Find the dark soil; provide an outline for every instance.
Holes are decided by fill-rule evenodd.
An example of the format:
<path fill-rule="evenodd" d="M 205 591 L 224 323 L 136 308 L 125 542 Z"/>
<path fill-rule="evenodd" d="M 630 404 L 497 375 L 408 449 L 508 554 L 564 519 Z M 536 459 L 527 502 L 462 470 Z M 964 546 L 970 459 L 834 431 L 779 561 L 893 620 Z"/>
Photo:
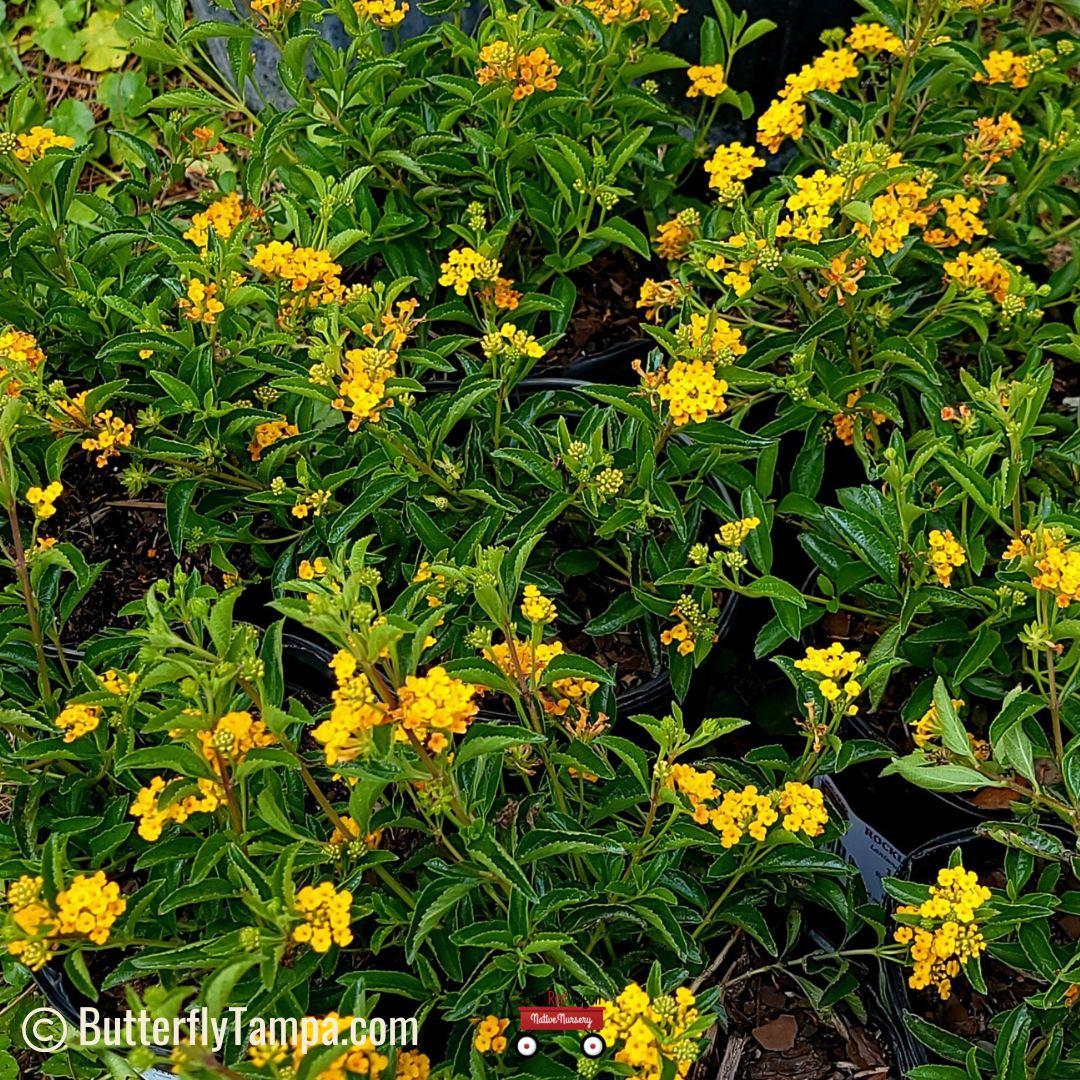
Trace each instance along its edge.
<path fill-rule="evenodd" d="M 816 1014 L 795 982 L 782 973 L 767 973 L 735 985 L 723 1000 L 730 1021 L 727 1032 L 718 1030 L 712 1047 L 695 1065 L 689 1080 L 854 1080 L 899 1080 L 899 1074 L 891 1067 L 884 1037 L 873 1025 L 858 1021 L 843 1004 L 822 1018 Z M 767 961 L 751 953 L 740 960 L 740 966 L 758 965 Z"/>
<path fill-rule="evenodd" d="M 119 481 L 119 469 L 97 469 L 91 460 L 71 459 L 64 469 L 64 495 L 57 501 L 57 512 L 42 531 L 76 545 L 89 564 L 107 563 L 97 581 L 70 618 L 62 636 L 66 644 L 78 644 L 103 627 L 131 626 L 134 620 L 117 616 L 126 603 L 141 599 L 154 582 L 171 574 L 178 561 L 169 543 L 163 503 L 155 499 L 153 492 L 131 499 Z M 210 566 L 208 548 L 185 554 L 178 562 L 186 570 L 198 569 L 206 579 L 220 585 L 220 574 Z"/>
<path fill-rule="evenodd" d="M 610 253 L 598 255 L 589 266 L 570 275 L 577 289 L 577 304 L 568 331 L 556 346 L 540 363 L 545 367 L 564 367 L 573 362 L 629 340 L 645 336 L 640 326 L 643 313 L 636 305 L 642 282 L 649 272 L 633 256 L 624 252 Z"/>
<path fill-rule="evenodd" d="M 981 967 L 988 993 L 983 994 L 973 988 L 962 976 L 953 981 L 953 991 L 948 1001 L 943 1001 L 932 988 L 921 992 L 909 991 L 909 1007 L 916 1013 L 940 1027 L 970 1039 L 987 1038 L 992 1042 L 995 1036 L 990 1023 L 993 1017 L 1022 1003 L 1027 997 L 1044 989 L 1043 985 L 1025 977 L 1005 964 L 983 955 Z"/>

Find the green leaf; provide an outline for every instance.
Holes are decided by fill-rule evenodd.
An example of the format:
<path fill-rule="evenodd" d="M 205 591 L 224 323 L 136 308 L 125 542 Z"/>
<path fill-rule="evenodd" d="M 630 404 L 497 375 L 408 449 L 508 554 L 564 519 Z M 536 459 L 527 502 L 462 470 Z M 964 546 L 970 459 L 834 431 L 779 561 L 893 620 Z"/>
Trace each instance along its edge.
<path fill-rule="evenodd" d="M 479 723 L 471 726 L 467 735 L 455 751 L 454 759 L 455 767 L 475 758 L 491 754 L 501 754 L 507 750 L 518 746 L 530 744 L 541 744 L 547 741 L 545 736 L 520 727 L 487 723 Z"/>
<path fill-rule="evenodd" d="M 467 850 L 471 857 L 480 863 L 507 885 L 520 890 L 527 899 L 535 904 L 540 899 L 532 884 L 518 863 L 496 839 L 493 832 L 490 832 L 467 844 Z"/>
<path fill-rule="evenodd" d="M 916 785 L 927 790 L 945 792 L 960 792 L 978 790 L 988 787 L 1001 787 L 1006 785 L 991 780 L 975 770 L 965 766 L 952 764 L 936 765 L 928 762 L 922 754 L 915 754 L 897 759 L 883 771 L 883 775 L 897 773 Z"/>
<path fill-rule="evenodd" d="M 980 671 L 1001 642 L 1001 634 L 990 626 L 984 625 L 979 630 L 974 641 L 957 665 L 954 675 L 954 684 L 958 686 L 963 683 L 966 679 Z"/>
<path fill-rule="evenodd" d="M 183 540 L 186 523 L 199 482 L 198 478 L 176 481 L 168 489 L 165 501 L 167 531 L 172 549 L 178 553 L 183 552 Z"/>
<path fill-rule="evenodd" d="M 455 882 L 439 879 L 426 886 L 417 900 L 416 907 L 405 942 L 405 953 L 407 961 L 411 964 L 415 962 L 420 947 L 441 922 L 442 918 L 456 906 L 465 896 L 476 888 L 476 882 L 472 880 Z"/>
<path fill-rule="evenodd" d="M 603 225 L 593 230 L 590 236 L 628 247 L 647 261 L 652 257 L 646 236 L 635 226 L 620 217 L 615 217 L 607 220 Z"/>
<path fill-rule="evenodd" d="M 567 678 L 579 678 L 598 682 L 604 685 L 612 685 L 614 681 L 612 673 L 595 662 L 584 657 L 563 654 L 553 658 L 545 668 L 540 680 L 540 687 L 549 687 L 556 681 Z"/>
<path fill-rule="evenodd" d="M 967 732 L 959 717 L 943 678 L 938 677 L 933 688 L 933 701 L 941 728 L 941 740 L 944 747 L 957 756 L 964 759 L 972 759 L 972 751 Z"/>
<path fill-rule="evenodd" d="M 385 475 L 364 483 L 364 491 L 338 514 L 328 530 L 328 538 L 331 544 L 338 544 L 350 537 L 360 522 L 369 517 L 381 506 L 409 482 L 405 476 L 397 475 Z"/>
<path fill-rule="evenodd" d="M 631 592 L 623 592 L 616 597 L 606 610 L 592 619 L 584 628 L 587 634 L 598 636 L 614 633 L 645 615 L 645 610 Z"/>
<path fill-rule="evenodd" d="M 784 844 L 771 849 L 756 865 L 756 869 L 765 873 L 825 873 L 846 876 L 853 872 L 853 868 L 837 855 L 799 844 Z"/>
<path fill-rule="evenodd" d="M 1060 860 L 1068 857 L 1068 852 L 1061 838 L 1036 826 L 1020 822 L 983 822 L 977 828 L 978 835 L 987 836 L 1005 846 L 1028 852 L 1038 858 Z"/>
<path fill-rule="evenodd" d="M 754 597 L 767 597 L 781 600 L 801 608 L 806 608 L 806 602 L 803 593 L 787 582 L 777 577 L 770 575 L 765 575 L 745 584 L 743 590 L 745 594 Z"/>
<path fill-rule="evenodd" d="M 158 908 L 158 914 L 163 915 L 183 907 L 224 900 L 238 895 L 238 887 L 232 882 L 223 878 L 208 878 L 200 882 L 179 887 L 164 898 Z"/>
<path fill-rule="evenodd" d="M 585 832 L 577 832 L 559 829 L 533 829 L 527 833 L 517 848 L 516 854 L 519 860 L 523 863 L 573 854 L 604 854 L 621 855 L 625 853 L 621 844 L 611 839 Z"/>
<path fill-rule="evenodd" d="M 1069 742 L 1062 760 L 1062 769 L 1064 784 L 1074 805 L 1080 805 L 1080 736 L 1076 736 Z"/>

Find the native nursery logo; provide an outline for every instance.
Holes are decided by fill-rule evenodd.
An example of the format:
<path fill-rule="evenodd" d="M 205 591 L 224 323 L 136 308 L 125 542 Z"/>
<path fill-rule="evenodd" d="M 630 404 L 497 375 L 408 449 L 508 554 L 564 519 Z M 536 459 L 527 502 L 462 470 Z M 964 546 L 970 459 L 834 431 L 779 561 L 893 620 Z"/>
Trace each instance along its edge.
<path fill-rule="evenodd" d="M 524 1057 L 531 1057 L 537 1053 L 544 1033 L 561 1032 L 582 1032 L 580 1044 L 582 1054 L 588 1058 L 599 1058 L 608 1047 L 599 1033 L 604 1025 L 604 1006 L 584 1006 L 572 1004 L 565 993 L 549 990 L 547 1004 L 518 1006 L 519 1021 L 514 1046 L 518 1054 Z"/>

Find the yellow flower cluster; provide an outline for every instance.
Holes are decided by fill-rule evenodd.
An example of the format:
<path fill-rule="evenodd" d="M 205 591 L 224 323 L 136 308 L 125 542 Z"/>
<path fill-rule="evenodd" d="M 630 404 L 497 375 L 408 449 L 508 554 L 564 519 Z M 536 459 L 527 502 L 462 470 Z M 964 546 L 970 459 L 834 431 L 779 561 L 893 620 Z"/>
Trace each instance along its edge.
<path fill-rule="evenodd" d="M 793 834 L 801 832 L 812 838 L 821 835 L 828 822 L 828 813 L 825 807 L 823 795 L 820 790 L 798 782 L 788 782 L 779 793 L 778 808 L 782 816 L 781 825 L 785 831 Z"/>
<path fill-rule="evenodd" d="M 598 1003 L 604 1008 L 604 1025 L 599 1034 L 608 1046 L 615 1046 L 614 1060 L 633 1069 L 630 1080 L 658 1080 L 673 1073 L 676 1080 L 685 1078 L 698 1054 L 700 1045 L 685 1034 L 699 1018 L 695 995 L 685 987 L 677 988 L 674 995 L 663 995 L 651 1000 L 648 993 L 636 983 L 630 983 L 613 1002 L 604 1000 Z"/>
<path fill-rule="evenodd" d="M 705 804 L 720 797 L 720 791 L 715 785 L 715 773 L 711 770 L 703 771 L 685 763 L 676 763 L 671 766 L 671 770 L 666 780 L 666 786 L 686 796 L 692 805 L 694 820 L 701 825 L 708 821 L 709 809 Z"/>
<path fill-rule="evenodd" d="M 913 226 L 923 228 L 928 224 L 931 208 L 927 203 L 930 187 L 929 181 L 913 179 L 889 185 L 884 192 L 871 200 L 872 225 L 856 222 L 853 229 L 856 235 L 866 238 L 871 254 L 879 257 L 886 252 L 897 253 Z"/>
<path fill-rule="evenodd" d="M 183 825 L 194 813 L 212 813 L 224 802 L 224 790 L 212 780 L 200 778 L 197 782 L 198 794 L 192 794 L 176 799 L 164 806 L 160 806 L 160 797 L 168 784 L 162 776 L 155 776 L 148 787 L 140 789 L 129 810 L 129 815 L 139 819 L 137 832 L 140 837 L 150 843 L 159 839 L 165 826 L 172 822 Z"/>
<path fill-rule="evenodd" d="M 326 763 L 330 766 L 354 761 L 369 749 L 372 728 L 392 721 L 389 711 L 379 703 L 367 675 L 359 671 L 357 659 L 346 650 L 339 650 L 329 663 L 337 684 L 331 696 L 333 703 L 330 716 L 313 729 L 312 735 L 323 747 Z"/>
<path fill-rule="evenodd" d="M 17 369 L 23 367 L 35 370 L 45 357 L 35 337 L 29 333 L 12 327 L 0 332 L 0 361 L 6 366 L 0 366 L 0 381 L 12 373 L 6 365 L 12 365 Z M 5 388 L 8 396 L 17 396 L 21 386 L 14 377 Z"/>
<path fill-rule="evenodd" d="M 64 491 L 63 485 L 58 481 L 53 481 L 44 488 L 34 485 L 27 490 L 26 501 L 34 510 L 36 518 L 44 520 L 51 517 L 56 513 L 55 502 Z"/>
<path fill-rule="evenodd" d="M 382 30 L 391 30 L 401 24 L 410 8 L 410 4 L 402 2 L 399 7 L 394 0 L 355 0 L 353 6 L 354 10 L 360 19 L 373 22 Z"/>
<path fill-rule="evenodd" d="M 1044 533 L 1043 553 L 1035 560 L 1034 567 L 1040 572 L 1032 576 L 1032 585 L 1038 590 L 1056 593 L 1056 605 L 1063 608 L 1080 599 L 1080 551 L 1066 549 L 1066 537 Z"/>
<path fill-rule="evenodd" d="M 741 545 L 753 530 L 757 528 L 761 523 L 760 519 L 754 515 L 732 522 L 722 524 L 720 530 L 715 535 L 716 540 L 722 545 L 730 547 L 737 547 Z"/>
<path fill-rule="evenodd" d="M 859 650 L 845 650 L 838 641 L 825 648 L 808 647 L 803 658 L 795 661 L 794 666 L 800 671 L 821 676 L 818 687 L 826 701 L 833 703 L 843 700 L 849 715 L 854 715 L 857 709 L 853 702 L 863 690 L 857 678 L 864 664 Z"/>
<path fill-rule="evenodd" d="M 656 391 L 660 400 L 667 403 L 671 420 L 678 428 L 691 422 L 700 423 L 715 415 L 723 413 L 727 407 L 724 395 L 728 389 L 727 381 L 716 377 L 714 363 L 700 360 L 688 361 L 679 360 L 666 370 L 666 375 L 657 385 Z"/>
<path fill-rule="evenodd" d="M 429 751 L 436 754 L 441 753 L 450 744 L 446 734 L 464 734 L 479 708 L 475 699 L 476 687 L 453 677 L 441 666 L 435 666 L 422 676 L 408 676 L 398 693 L 398 706 L 392 718 L 400 723 L 397 735 L 400 740 L 406 738 L 408 732 L 420 743 L 425 743 Z"/>
<path fill-rule="evenodd" d="M 930 898 L 920 905 L 899 905 L 896 910 L 897 916 L 918 916 L 920 925 L 901 925 L 893 934 L 899 944 L 909 947 L 909 957 L 913 970 L 908 981 L 911 989 L 922 990 L 934 984 L 941 999 L 947 1001 L 951 993 L 951 980 L 959 974 L 963 962 L 977 957 L 986 949 L 986 942 L 976 922 L 978 910 L 992 897 L 990 891 L 979 884 L 976 873 L 959 866 L 939 870 L 936 885 L 930 886 Z"/>
<path fill-rule="evenodd" d="M 1007 83 L 1017 90 L 1028 86 L 1030 79 L 1030 59 L 1007 49 L 1005 50 L 991 50 L 983 61 L 987 74 L 976 73 L 973 81 L 986 83 L 990 85 Z"/>
<path fill-rule="evenodd" d="M 305 519 L 309 513 L 316 517 L 321 516 L 322 511 L 331 499 L 332 493 L 325 489 L 318 489 L 307 494 L 300 495 L 290 511 L 291 515 L 299 519 Z"/>
<path fill-rule="evenodd" d="M 528 584 L 523 589 L 523 599 L 520 610 L 525 619 L 534 624 L 548 624 L 556 619 L 556 606 L 552 600 L 544 596 L 536 585 Z"/>
<path fill-rule="evenodd" d="M 676 644 L 679 655 L 687 655 L 693 652 L 701 641 L 715 643 L 718 639 L 715 623 L 708 618 L 697 601 L 690 594 L 683 594 L 676 603 L 670 614 L 678 618 L 677 624 L 671 628 L 663 630 L 660 636 L 661 643 L 666 646 Z"/>
<path fill-rule="evenodd" d="M 209 245 L 209 235 L 212 230 L 219 239 L 228 239 L 243 220 L 243 207 L 238 193 L 232 192 L 213 203 L 205 210 L 192 215 L 190 228 L 182 234 L 206 255 Z"/>
<path fill-rule="evenodd" d="M 750 177 L 755 169 L 764 165 L 765 161 L 757 155 L 753 147 L 744 146 L 737 141 L 731 143 L 718 145 L 711 158 L 704 166 L 709 178 L 709 186 L 720 192 L 723 199 L 731 201 L 741 196 L 744 190 L 743 182 Z"/>
<path fill-rule="evenodd" d="M 823 232 L 833 223 L 832 209 L 843 196 L 847 182 L 842 176 L 817 169 L 811 176 L 795 176 L 794 182 L 798 190 L 786 199 L 785 207 L 791 215 L 777 225 L 775 233 L 776 237 L 789 237 L 813 244 L 821 243 Z"/>
<path fill-rule="evenodd" d="M 332 401 L 332 407 L 349 415 L 348 431 L 356 431 L 362 422 L 379 423 L 382 411 L 393 406 L 393 398 L 387 396 L 387 381 L 395 376 L 397 355 L 393 350 L 388 351 L 374 346 L 368 346 L 358 349 L 346 350 L 344 369 L 338 388 L 338 396 Z"/>
<path fill-rule="evenodd" d="M 835 414 L 831 417 L 836 436 L 840 441 L 849 446 L 853 444 L 855 427 L 855 411 L 863 392 L 860 388 L 850 393 L 846 400 L 846 411 Z M 870 421 L 877 427 L 886 421 L 886 416 L 878 411 L 870 409 Z M 865 435 L 868 439 L 872 438 L 872 431 L 868 428 Z"/>
<path fill-rule="evenodd" d="M 699 96 L 716 97 L 723 93 L 728 87 L 724 65 L 720 64 L 713 65 L 692 65 L 687 72 L 691 84 L 686 93 L 687 98 L 695 98 Z"/>
<path fill-rule="evenodd" d="M 943 530 L 934 529 L 928 534 L 929 548 L 929 562 L 941 585 L 948 589 L 954 569 L 964 565 L 966 561 L 966 554 L 964 548 L 955 538 L 951 530 Z"/>
<path fill-rule="evenodd" d="M 987 236 L 987 229 L 979 217 L 982 203 L 978 197 L 959 194 L 953 197 L 943 197 L 940 204 L 946 215 L 946 229 L 931 229 L 924 232 L 924 240 L 933 247 L 951 247 L 961 243 L 969 243 L 977 236 Z"/>
<path fill-rule="evenodd" d="M 117 883 L 108 880 L 104 872 L 99 871 L 92 875 L 76 875 L 69 886 L 57 893 L 54 908 L 42 897 L 43 879 L 23 876 L 8 889 L 7 899 L 12 915 L 13 931 L 19 936 L 7 943 L 8 953 L 18 958 L 33 970 L 39 970 L 54 956 L 63 938 L 85 939 L 99 945 L 107 943 L 114 924 L 127 906 Z"/>
<path fill-rule="evenodd" d="M 497 666 L 507 677 L 516 682 L 519 677 L 537 682 L 553 658 L 564 653 L 562 641 L 555 641 L 537 644 L 535 650 L 528 641 L 493 644 L 484 650 L 485 657 Z M 596 681 L 578 677 L 569 677 L 553 681 L 540 695 L 542 706 L 550 714 L 562 717 L 573 707 L 580 716 L 587 714 L 589 697 L 600 687 Z"/>
<path fill-rule="evenodd" d="M 826 283 L 818 289 L 818 294 L 824 299 L 834 294 L 838 306 L 843 307 L 848 297 L 855 295 L 858 291 L 858 283 L 865 275 L 866 258 L 860 257 L 854 259 L 849 268 L 848 261 L 848 253 L 830 259 L 829 267 L 821 270 Z"/>
<path fill-rule="evenodd" d="M 525 357 L 532 359 L 540 359 L 544 354 L 544 349 L 536 339 L 525 331 L 518 329 L 514 323 L 504 323 L 498 330 L 484 336 L 481 341 L 481 348 L 488 360 L 501 357 L 511 361 Z"/>
<path fill-rule="evenodd" d="M 767 245 L 765 238 L 756 238 L 751 246 L 745 234 L 737 233 L 728 238 L 725 244 L 738 248 L 747 248 L 748 258 L 740 259 L 723 277 L 724 283 L 733 289 L 737 297 L 741 298 L 749 292 L 752 284 L 750 274 L 757 264 L 761 252 Z M 711 257 L 707 262 L 707 269 L 718 273 L 728 268 L 729 264 L 724 256 L 718 254 Z"/>
<path fill-rule="evenodd" d="M 185 318 L 210 325 L 216 323 L 216 318 L 224 309 L 224 304 L 217 298 L 218 288 L 216 282 L 205 283 L 198 279 L 191 279 L 188 284 L 185 297 L 179 298 L 178 305 L 184 312 Z"/>
<path fill-rule="evenodd" d="M 700 360 L 689 361 L 677 360 L 667 371 L 666 376 L 656 389 L 661 401 L 667 403 L 667 410 L 676 428 L 685 427 L 687 423 L 702 423 L 712 416 L 718 416 L 729 407 L 724 399 L 729 383 L 716 377 L 716 365 L 711 362 Z"/>
<path fill-rule="evenodd" d="M 296 913 L 304 920 L 292 930 L 292 940 L 302 944 L 309 944 L 315 952 L 326 953 L 333 943 L 343 947 L 354 941 L 350 926 L 351 922 L 352 893 L 347 890 L 337 891 L 332 882 L 326 881 L 314 887 L 306 886 L 296 894 L 295 903 Z"/>
<path fill-rule="evenodd" d="M 741 341 L 741 331 L 723 318 L 714 314 L 692 313 L 689 324 L 682 324 L 675 330 L 680 345 L 695 356 L 703 359 L 728 361 L 747 352 L 747 346 Z"/>
<path fill-rule="evenodd" d="M 518 52 L 505 40 L 498 40 L 482 48 L 479 55 L 482 66 L 477 70 L 477 80 L 482 86 L 495 82 L 505 82 L 513 86 L 512 98 L 516 101 L 532 95 L 536 91 L 549 92 L 556 89 L 556 78 L 562 70 L 542 46 L 527 52 Z"/>
<path fill-rule="evenodd" d="M 325 574 L 329 568 L 329 564 L 325 558 L 318 557 L 312 562 L 306 559 L 302 560 L 297 571 L 298 577 L 302 580 L 308 581 L 312 580 L 317 576 L 321 576 Z"/>
<path fill-rule="evenodd" d="M 853 50 L 870 55 L 883 51 L 898 55 L 903 53 L 904 45 L 901 39 L 884 25 L 877 23 L 867 23 L 854 25 L 845 41 Z"/>
<path fill-rule="evenodd" d="M 507 1040 L 505 1032 L 509 1025 L 509 1019 L 489 1014 L 477 1023 L 473 1041 L 474 1048 L 481 1053 L 503 1054 L 507 1046 Z"/>
<path fill-rule="evenodd" d="M 95 460 L 97 468 L 104 468 L 110 458 L 119 456 L 122 448 L 130 447 L 133 438 L 134 426 L 113 414 L 112 410 L 105 410 L 95 415 L 92 422 L 92 431 L 80 444 L 83 450 L 98 452 Z"/>
<path fill-rule="evenodd" d="M 248 710 L 229 712 L 218 719 L 210 730 L 196 732 L 204 755 L 218 776 L 222 773 L 222 763 L 226 762 L 234 766 L 242 763 L 250 750 L 271 746 L 277 741 L 263 721 L 254 719 Z"/>
<path fill-rule="evenodd" d="M 255 426 L 252 439 L 248 447 L 249 452 L 252 462 L 260 461 L 263 451 L 278 441 L 298 435 L 299 431 L 298 427 L 283 417 L 279 420 L 261 423 Z"/>
<path fill-rule="evenodd" d="M 102 711 L 100 706 L 74 703 L 67 706 L 59 713 L 55 720 L 56 727 L 64 733 L 63 742 L 70 743 L 84 735 L 98 729 Z"/>
<path fill-rule="evenodd" d="M 748 785 L 740 791 L 729 790 L 722 793 L 715 787 L 713 771 L 700 771 L 691 766 L 678 763 L 672 766 L 666 782 L 669 787 L 685 795 L 693 806 L 693 819 L 699 824 L 709 824 L 719 832 L 721 845 L 725 848 L 733 848 L 747 835 L 759 843 L 765 840 L 771 827 L 779 822 L 784 830 L 793 834 L 801 832 L 811 838 L 820 836 L 829 820 L 821 791 L 799 782 L 787 782 L 783 789 L 767 793 L 760 792 L 756 786 Z M 718 799 L 720 804 L 711 807 L 706 804 Z"/>
<path fill-rule="evenodd" d="M 108 880 L 104 872 L 99 871 L 92 875 L 76 875 L 68 888 L 58 893 L 56 899 L 58 934 L 85 937 L 95 944 L 103 944 L 108 940 L 112 926 L 126 908 L 126 902 L 120 895 L 119 884 Z"/>
<path fill-rule="evenodd" d="M 843 48 L 836 50 L 827 50 L 809 64 L 803 65 L 799 72 L 788 76 L 784 88 L 758 119 L 757 140 L 775 155 L 786 138 L 798 139 L 802 136 L 805 120 L 805 97 L 813 91 L 823 89 L 836 93 L 844 81 L 858 76 L 854 53 L 850 49 Z"/>
<path fill-rule="evenodd" d="M 696 645 L 693 629 L 685 619 L 681 619 L 675 626 L 662 630 L 660 637 L 661 643 L 666 646 L 676 644 L 678 654 L 684 656 L 694 652 Z"/>
<path fill-rule="evenodd" d="M 913 742 L 917 748 L 922 749 L 938 740 L 942 733 L 941 719 L 936 705 L 931 704 L 919 719 L 911 722 Z M 989 744 L 982 740 L 975 739 L 969 732 L 968 738 L 973 754 L 978 758 L 985 760 L 989 756 L 990 750 Z M 965 704 L 963 699 L 950 699 L 954 709 L 961 709 Z"/>
<path fill-rule="evenodd" d="M 378 344 L 396 354 L 405 344 L 409 336 L 425 318 L 414 318 L 419 302 L 416 298 L 396 302 L 396 310 L 388 308 L 380 315 L 380 327 L 376 328 L 371 322 L 365 324 L 361 329 L 372 344 Z"/>
<path fill-rule="evenodd" d="M 251 0 L 250 9 L 266 18 L 260 21 L 260 26 L 265 26 L 268 22 L 273 24 L 280 25 L 293 14 L 299 6 L 299 0 Z"/>
<path fill-rule="evenodd" d="M 19 134 L 16 139 L 16 146 L 13 152 L 16 159 L 23 163 L 27 163 L 40 158 L 50 149 L 56 147 L 69 149 L 75 147 L 75 140 L 69 136 L 56 134 L 54 130 L 48 127 L 40 126 L 34 126 L 27 132 Z"/>
<path fill-rule="evenodd" d="M 763 842 L 770 827 L 780 819 L 773 801 L 768 795 L 759 793 L 755 785 L 747 785 L 741 792 L 725 791 L 718 806 L 709 812 L 709 822 L 720 834 L 721 847 L 728 848 L 735 847 L 747 834 L 756 841 Z"/>
<path fill-rule="evenodd" d="M 478 281 L 490 285 L 498 281 L 502 263 L 497 260 L 486 258 L 469 246 L 449 251 L 446 261 L 441 264 L 441 273 L 439 284 L 453 288 L 457 296 L 465 296 L 472 281 Z"/>
<path fill-rule="evenodd" d="M 646 317 L 649 321 L 660 322 L 662 308 L 671 307 L 680 302 L 685 293 L 679 282 L 672 278 L 660 282 L 650 278 L 645 280 L 641 287 L 636 307 L 645 309 Z"/>
<path fill-rule="evenodd" d="M 944 268 L 947 278 L 954 280 L 963 289 L 978 290 L 986 293 L 1000 304 L 1008 294 L 1011 283 L 1011 275 L 1008 267 L 998 252 L 991 247 L 974 252 L 962 251 L 957 254 L 956 259 L 945 263 Z"/>
<path fill-rule="evenodd" d="M 975 133 L 966 139 L 964 156 L 966 160 L 977 158 L 982 160 L 989 166 L 1011 156 L 1023 145 L 1023 132 L 1021 126 L 1009 112 L 1003 112 L 996 119 L 992 116 L 980 117 L 974 121 Z"/>
<path fill-rule="evenodd" d="M 7 888 L 6 898 L 11 914 L 11 933 L 13 937 L 7 944 L 7 952 L 34 971 L 40 970 L 55 954 L 57 943 L 54 939 L 57 924 L 54 912 L 41 895 L 44 878 L 23 876 Z"/>
<path fill-rule="evenodd" d="M 120 673 L 110 667 L 105 674 L 98 677 L 103 689 L 112 694 L 119 697 L 127 697 L 134 688 L 138 678 L 137 672 L 131 672 L 126 674 Z"/>
<path fill-rule="evenodd" d="M 290 241 L 273 241 L 257 245 L 251 260 L 252 268 L 260 271 L 268 277 L 285 283 L 293 295 L 285 304 L 285 313 L 290 314 L 304 307 L 315 307 L 341 301 L 344 295 L 344 287 L 340 280 L 341 266 L 333 261 L 328 250 L 309 247 L 297 247 Z"/>
<path fill-rule="evenodd" d="M 334 847 L 362 840 L 368 849 L 373 849 L 379 846 L 382 836 L 382 830 L 378 829 L 371 833 L 363 834 L 354 819 L 349 816 L 345 815 L 339 818 L 340 824 L 344 827 L 344 831 L 336 826 L 335 827 L 328 842 Z"/>
<path fill-rule="evenodd" d="M 585 7 L 606 26 L 619 22 L 624 24 L 640 21 L 648 21 L 651 16 L 650 10 L 642 0 L 585 0 Z M 676 14 L 673 22 L 677 20 L 682 12 L 676 4 Z"/>
<path fill-rule="evenodd" d="M 697 229 L 700 225 L 700 217 L 696 211 L 690 210 L 678 213 L 667 221 L 658 224 L 655 242 L 658 254 L 664 259 L 673 260 L 683 259 L 686 255 L 690 244 L 695 238 Z"/>

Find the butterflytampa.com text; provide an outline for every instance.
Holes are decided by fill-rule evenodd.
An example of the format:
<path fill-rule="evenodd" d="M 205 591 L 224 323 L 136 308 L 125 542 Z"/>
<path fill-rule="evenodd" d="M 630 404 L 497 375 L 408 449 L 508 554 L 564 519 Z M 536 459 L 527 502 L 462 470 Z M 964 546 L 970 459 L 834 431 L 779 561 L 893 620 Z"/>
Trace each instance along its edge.
<path fill-rule="evenodd" d="M 103 1016 L 97 1008 L 84 1007 L 79 1010 L 78 1037 L 81 1045 L 111 1048 L 140 1046 L 157 1047 L 187 1043 L 201 1044 L 219 1053 L 229 1042 L 236 1046 L 271 1045 L 295 1046 L 301 1053 L 318 1046 L 367 1044 L 376 1047 L 385 1046 L 404 1047 L 417 1046 L 418 1026 L 415 1017 L 352 1017 L 346 1022 L 334 1017 L 273 1017 L 249 1016 L 247 1007 L 238 1006 L 225 1009 L 221 1015 L 211 1016 L 208 1009 L 199 1007 L 177 1017 L 156 1016 L 146 1011 L 129 1011 L 118 1016 Z"/>

